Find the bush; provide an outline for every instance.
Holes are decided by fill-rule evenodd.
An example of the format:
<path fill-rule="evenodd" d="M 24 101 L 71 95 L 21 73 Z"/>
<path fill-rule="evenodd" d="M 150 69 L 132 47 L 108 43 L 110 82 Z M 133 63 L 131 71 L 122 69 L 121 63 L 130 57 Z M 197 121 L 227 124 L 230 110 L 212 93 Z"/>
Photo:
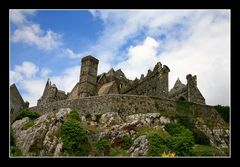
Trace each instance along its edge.
<path fill-rule="evenodd" d="M 110 154 L 110 150 L 111 148 L 110 143 L 107 139 L 101 138 L 98 142 L 97 140 L 96 147 L 99 155 L 109 155 Z"/>
<path fill-rule="evenodd" d="M 33 120 L 39 117 L 41 115 L 36 112 L 29 111 L 28 109 L 24 109 L 26 110 L 22 110 L 16 117 L 14 121 L 19 120 L 25 117 L 28 117 Z"/>
<path fill-rule="evenodd" d="M 169 134 L 173 136 L 178 134 L 185 130 L 185 127 L 180 125 L 179 123 L 169 123 L 165 125 L 165 129 Z"/>
<path fill-rule="evenodd" d="M 193 135 L 191 131 L 187 129 L 183 126 L 178 123 L 168 123 L 170 124 L 166 124 L 165 127 L 166 131 L 171 135 L 173 136 L 170 138 L 170 142 L 168 144 L 168 148 L 169 146 L 170 150 L 176 152 L 176 153 L 178 156 L 182 156 L 189 155 L 191 151 L 192 147 L 194 144 L 194 139 Z"/>
<path fill-rule="evenodd" d="M 133 143 L 133 141 L 131 137 L 129 136 L 124 136 L 123 139 L 123 147 L 122 145 L 123 149 L 129 149 Z"/>
<path fill-rule="evenodd" d="M 160 136 L 158 133 L 152 133 L 154 134 L 150 134 L 148 138 L 149 142 L 148 143 L 148 155 L 151 156 L 159 156 L 164 152 L 170 151 L 168 147 L 167 146 L 168 141 Z"/>
<path fill-rule="evenodd" d="M 229 114 L 230 110 L 229 106 L 225 106 L 217 105 L 218 106 L 214 106 L 214 107 L 224 120 L 224 121 L 229 122 Z"/>
<path fill-rule="evenodd" d="M 10 149 L 10 155 L 13 156 L 22 156 L 22 152 L 21 151 L 18 147 L 14 146 L 13 145 Z"/>
<path fill-rule="evenodd" d="M 193 121 L 189 118 L 191 117 L 180 115 L 178 114 L 177 116 L 178 122 L 187 128 L 191 131 L 192 131 L 194 138 L 194 142 L 197 144 L 206 145 L 210 145 L 210 141 L 207 135 L 195 127 Z"/>
<path fill-rule="evenodd" d="M 70 115 L 69 113 L 68 118 L 76 120 L 80 120 L 79 113 L 79 111 L 75 109 L 73 109 L 72 111 L 71 109 Z"/>
<path fill-rule="evenodd" d="M 87 135 L 85 130 L 81 128 L 79 122 L 78 122 L 74 120 L 69 120 L 65 122 L 61 125 L 60 133 L 63 144 L 63 149 L 64 153 L 66 151 L 69 155 L 78 156 L 87 156 L 90 151 L 90 146 Z"/>
<path fill-rule="evenodd" d="M 169 148 L 179 156 L 183 156 L 190 155 L 192 148 L 194 144 L 194 139 L 192 133 L 192 132 L 187 129 L 184 130 L 180 133 L 176 135 L 171 138 L 169 144 L 170 142 Z"/>

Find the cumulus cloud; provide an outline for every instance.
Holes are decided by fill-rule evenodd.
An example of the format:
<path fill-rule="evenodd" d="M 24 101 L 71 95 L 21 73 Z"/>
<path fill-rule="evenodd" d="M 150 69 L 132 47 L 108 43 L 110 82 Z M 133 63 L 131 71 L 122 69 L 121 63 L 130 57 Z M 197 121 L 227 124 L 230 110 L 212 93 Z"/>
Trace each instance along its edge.
<path fill-rule="evenodd" d="M 13 78 L 17 78 L 15 79 L 19 80 L 23 77 L 28 78 L 34 77 L 35 75 L 39 70 L 39 68 L 34 64 L 30 62 L 26 61 L 25 61 L 20 65 L 16 65 L 14 68 L 14 70 L 12 74 L 16 76 L 13 76 Z"/>
<path fill-rule="evenodd" d="M 198 76 L 198 87 L 206 99 L 207 104 L 216 105 L 214 104 L 230 105 L 230 20 L 230 14 L 229 10 L 171 10 L 131 11 L 91 10 L 93 17 L 103 20 L 104 29 L 101 36 L 98 41 L 93 50 L 99 55 L 100 61 L 104 61 L 104 63 L 112 65 L 117 60 L 122 60 L 114 64 L 115 68 L 122 68 L 128 78 L 134 79 L 142 74 L 146 74 L 148 69 L 153 67 L 159 61 L 168 66 L 171 71 L 169 74 L 169 88 L 172 88 L 178 76 L 186 85 L 186 75 L 190 73 Z M 124 53 L 122 50 L 123 45 L 129 45 L 129 41 L 140 37 L 145 41 L 132 44 Z M 117 57 L 123 56 L 123 59 Z"/>
<path fill-rule="evenodd" d="M 157 60 L 156 53 L 157 55 L 157 50 L 156 50 L 159 45 L 159 43 L 154 39 L 150 37 L 148 37 L 144 40 L 143 44 L 141 44 L 134 46 L 130 46 L 127 53 L 128 58 L 127 60 L 122 62 L 117 65 L 117 68 L 121 68 L 125 73 L 125 75 L 129 77 L 131 79 L 135 79 L 137 76 L 139 79 L 141 74 L 146 74 L 148 69 L 152 68 L 156 62 Z"/>
<path fill-rule="evenodd" d="M 44 67 L 41 68 L 31 62 L 23 62 L 23 63 L 19 65 L 15 65 L 14 69 L 10 71 L 11 84 L 15 83 L 21 90 L 23 99 L 29 102 L 31 106 L 35 106 L 37 104 L 37 100 L 41 97 L 46 83 L 48 78 L 58 87 L 58 89 L 68 92 L 70 92 L 78 81 L 79 81 L 80 67 L 81 66 L 76 66 L 64 69 L 63 72 L 58 75 L 51 75 L 52 70 Z"/>
<path fill-rule="evenodd" d="M 51 30 L 45 30 L 41 29 L 40 25 L 38 24 L 33 23 L 28 20 L 27 21 L 27 16 L 35 13 L 35 11 L 21 10 L 10 10 L 10 22 L 17 27 L 16 28 L 12 34 L 11 41 L 14 43 L 25 43 L 29 45 L 33 45 L 41 49 L 47 50 L 51 50 L 57 48 L 62 45 L 62 37 L 60 34 L 56 33 Z"/>

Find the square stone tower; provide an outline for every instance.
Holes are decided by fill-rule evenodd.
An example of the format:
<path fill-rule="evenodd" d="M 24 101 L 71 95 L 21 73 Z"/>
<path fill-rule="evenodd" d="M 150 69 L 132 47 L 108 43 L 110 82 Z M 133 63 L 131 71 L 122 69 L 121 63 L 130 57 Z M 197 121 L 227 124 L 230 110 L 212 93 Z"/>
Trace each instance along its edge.
<path fill-rule="evenodd" d="M 95 58 L 90 55 L 86 56 L 87 57 L 82 58 L 81 63 L 81 68 L 79 85 L 78 90 L 78 97 L 85 97 L 92 96 L 96 95 L 96 89 L 97 73 L 99 60 Z"/>

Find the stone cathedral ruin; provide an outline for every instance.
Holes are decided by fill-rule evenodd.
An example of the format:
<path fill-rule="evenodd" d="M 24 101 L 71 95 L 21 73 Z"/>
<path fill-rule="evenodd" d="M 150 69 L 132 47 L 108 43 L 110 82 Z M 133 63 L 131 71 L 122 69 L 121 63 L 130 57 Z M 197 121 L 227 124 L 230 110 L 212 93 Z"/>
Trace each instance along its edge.
<path fill-rule="evenodd" d="M 123 72 L 119 68 L 116 72 L 112 67 L 108 72 L 97 75 L 98 67 L 99 60 L 89 55 L 83 58 L 82 57 L 81 65 L 80 80 L 74 87 L 71 92 L 66 95 L 64 91 L 58 90 L 55 84 L 51 84 L 51 81 L 47 81 L 42 97 L 38 101 L 37 106 L 44 105 L 44 104 L 67 99 L 78 99 L 78 98 L 94 96 L 110 94 L 120 94 L 137 95 L 152 96 L 177 100 L 182 100 L 196 103 L 205 104 L 205 100 L 197 86 L 197 77 L 190 74 L 186 76 L 187 81 L 187 85 L 185 85 L 178 79 L 172 89 L 168 92 L 168 74 L 170 70 L 166 65 L 162 65 L 159 61 L 154 67 L 153 71 L 149 70 L 146 76 L 142 74 L 140 79 L 130 80 L 126 78 Z"/>
<path fill-rule="evenodd" d="M 30 110 L 43 113 L 55 111 L 63 107 L 77 108 L 83 112 L 103 113 L 109 111 L 124 112 L 122 113 L 129 114 L 126 112 L 140 113 L 156 111 L 160 109 L 165 110 L 175 110 L 175 101 L 179 100 L 191 102 L 200 105 L 205 105 L 205 100 L 197 86 L 197 77 L 190 74 L 186 75 L 187 85 L 183 84 L 178 78 L 173 88 L 169 92 L 168 81 L 168 75 L 170 70 L 166 65 L 162 65 L 159 61 L 152 70 L 148 70 L 147 76 L 141 75 L 140 79 L 131 80 L 127 79 L 124 73 L 119 69 L 115 71 L 112 67 L 107 73 L 104 73 L 97 75 L 99 60 L 90 55 L 82 58 L 81 62 L 80 79 L 78 83 L 73 87 L 72 91 L 66 94 L 64 91 L 58 89 L 56 85 L 51 83 L 49 79 L 46 84 L 42 95 L 37 102 L 37 106 L 29 108 Z M 10 88 L 16 91 L 10 91 L 11 95 L 10 109 L 11 111 L 11 120 L 13 120 L 19 111 L 25 108 L 28 108 L 28 104 L 25 104 L 15 84 Z"/>

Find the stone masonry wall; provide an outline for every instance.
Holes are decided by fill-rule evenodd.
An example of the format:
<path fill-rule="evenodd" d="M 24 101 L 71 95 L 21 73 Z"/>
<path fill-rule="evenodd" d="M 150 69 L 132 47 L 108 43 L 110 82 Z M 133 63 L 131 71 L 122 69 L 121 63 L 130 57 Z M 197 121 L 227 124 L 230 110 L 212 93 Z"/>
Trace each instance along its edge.
<path fill-rule="evenodd" d="M 128 115 L 138 113 L 144 113 L 157 112 L 162 110 L 166 110 L 176 112 L 176 102 L 172 100 L 165 99 L 157 97 L 142 96 L 130 95 L 103 95 L 101 96 L 95 96 L 76 99 L 68 100 L 64 100 L 51 103 L 41 106 L 31 107 L 30 110 L 43 114 L 47 112 L 57 111 L 60 108 L 74 108 L 79 109 L 81 114 L 84 115 L 87 113 L 96 114 L 102 114 L 108 112 L 118 112 L 123 118 Z M 198 106 L 203 112 L 207 113 L 211 106 L 197 104 L 193 104 Z"/>

